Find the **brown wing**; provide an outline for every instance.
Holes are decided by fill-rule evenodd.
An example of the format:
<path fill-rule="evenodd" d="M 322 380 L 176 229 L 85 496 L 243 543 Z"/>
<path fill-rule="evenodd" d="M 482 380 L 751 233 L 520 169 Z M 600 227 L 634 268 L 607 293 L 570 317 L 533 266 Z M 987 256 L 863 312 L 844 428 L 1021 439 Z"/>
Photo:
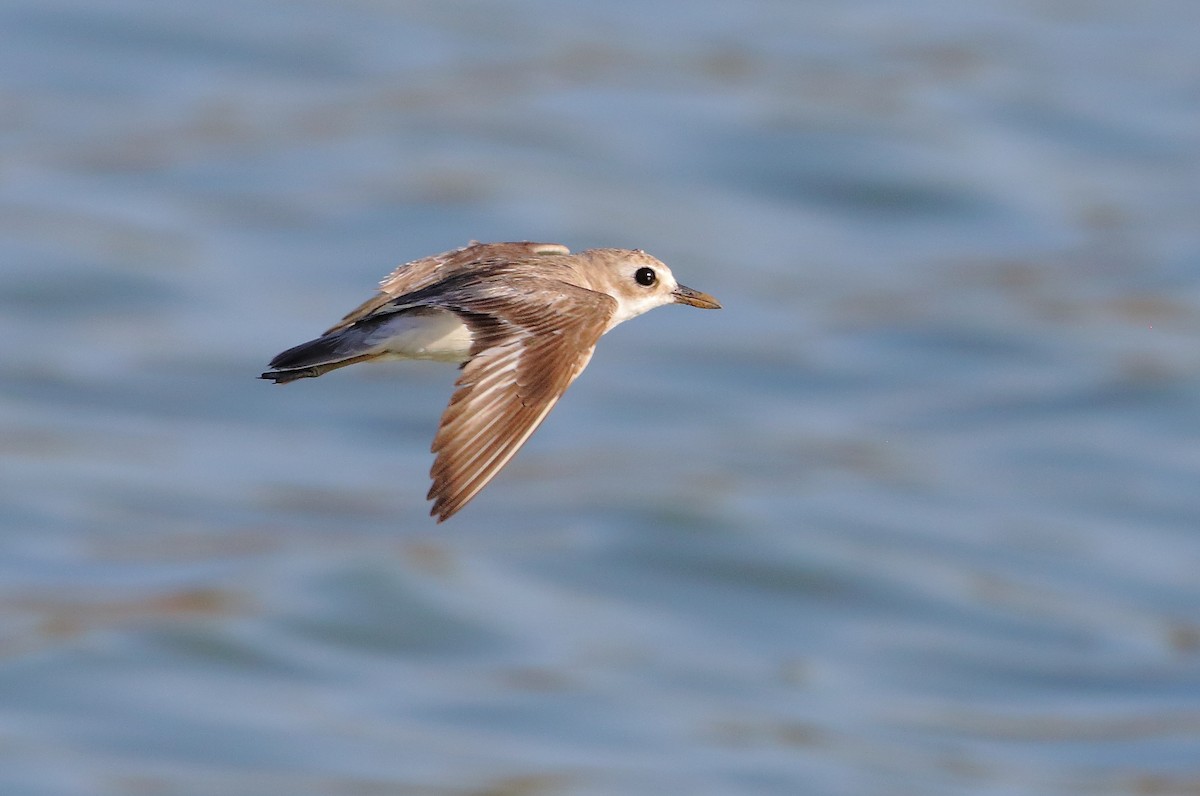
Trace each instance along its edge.
<path fill-rule="evenodd" d="M 566 389 L 585 367 L 617 304 L 610 296 L 556 281 L 519 279 L 506 281 L 503 291 L 475 300 L 459 302 L 456 308 L 473 333 L 472 358 L 465 364 L 431 447 L 437 457 L 431 470 L 433 482 L 427 498 L 435 502 L 430 512 L 442 522 L 463 507 L 497 474 L 541 423 Z"/>
<path fill-rule="evenodd" d="M 560 244 L 525 242 L 495 243 L 486 244 L 473 241 L 465 247 L 412 261 L 401 265 L 381 281 L 378 293 L 345 316 L 342 320 L 326 331 L 326 335 L 348 328 L 358 321 L 378 311 L 397 298 L 432 285 L 465 270 L 543 254 L 570 254 L 569 248 Z"/>

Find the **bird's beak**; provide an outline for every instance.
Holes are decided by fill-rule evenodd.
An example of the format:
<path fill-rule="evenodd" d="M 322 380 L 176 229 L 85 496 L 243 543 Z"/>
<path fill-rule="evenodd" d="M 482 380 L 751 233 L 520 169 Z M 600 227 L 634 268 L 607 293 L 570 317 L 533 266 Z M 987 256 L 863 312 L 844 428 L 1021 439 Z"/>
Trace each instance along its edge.
<path fill-rule="evenodd" d="M 672 292 L 672 296 L 674 303 L 684 304 L 699 308 L 708 309 L 721 309 L 721 304 L 709 294 L 694 290 L 678 284 Z"/>

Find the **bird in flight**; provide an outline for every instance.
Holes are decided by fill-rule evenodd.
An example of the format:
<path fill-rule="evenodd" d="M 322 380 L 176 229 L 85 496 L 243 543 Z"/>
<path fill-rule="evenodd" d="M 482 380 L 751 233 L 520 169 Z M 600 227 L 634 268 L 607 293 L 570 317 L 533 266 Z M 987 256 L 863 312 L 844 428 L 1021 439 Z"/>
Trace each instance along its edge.
<path fill-rule="evenodd" d="M 585 369 L 601 336 L 620 323 L 661 305 L 674 303 L 715 310 L 722 306 L 710 295 L 679 285 L 667 265 L 640 250 L 601 248 L 573 254 L 565 245 L 533 242 L 472 243 L 465 247 L 403 264 L 381 282 L 379 292 L 320 336 L 278 354 L 261 377 L 280 384 L 311 377 L 358 362 L 389 359 L 420 359 L 460 363 L 461 372 L 432 444 L 431 513 L 440 523 L 456 513 L 491 480 L 533 433 L 576 377 Z"/>

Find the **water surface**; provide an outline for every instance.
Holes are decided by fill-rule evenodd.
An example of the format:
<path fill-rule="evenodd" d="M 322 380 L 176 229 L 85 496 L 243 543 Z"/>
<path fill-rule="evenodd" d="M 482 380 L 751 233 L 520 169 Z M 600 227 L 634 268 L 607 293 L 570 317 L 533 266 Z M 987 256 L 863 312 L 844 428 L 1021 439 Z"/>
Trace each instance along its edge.
<path fill-rule="evenodd" d="M 14 2 L 0 12 L 0 787 L 5 794 L 1059 794 L 1196 793 L 1200 788 L 1200 347 L 1200 117 L 1193 3 L 715 3 L 340 3 Z M 428 364 L 361 367 L 280 389 L 254 379 L 271 355 L 319 331 L 358 303 L 395 264 L 474 239 L 643 247 L 726 305 L 720 314 L 665 307 L 608 334 L 585 375 L 513 464 L 459 516 L 438 527 L 425 515 L 429 443 L 455 371 Z"/>

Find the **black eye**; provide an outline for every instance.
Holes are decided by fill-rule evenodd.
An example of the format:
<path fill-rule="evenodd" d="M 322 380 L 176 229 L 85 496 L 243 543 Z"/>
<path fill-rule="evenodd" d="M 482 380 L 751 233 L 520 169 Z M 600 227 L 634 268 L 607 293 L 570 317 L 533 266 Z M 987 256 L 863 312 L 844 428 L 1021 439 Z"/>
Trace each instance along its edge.
<path fill-rule="evenodd" d="M 656 282 L 657 278 L 655 271 L 649 267 L 644 267 L 637 270 L 635 274 L 635 279 L 639 284 L 647 287 L 652 285 Z"/>

